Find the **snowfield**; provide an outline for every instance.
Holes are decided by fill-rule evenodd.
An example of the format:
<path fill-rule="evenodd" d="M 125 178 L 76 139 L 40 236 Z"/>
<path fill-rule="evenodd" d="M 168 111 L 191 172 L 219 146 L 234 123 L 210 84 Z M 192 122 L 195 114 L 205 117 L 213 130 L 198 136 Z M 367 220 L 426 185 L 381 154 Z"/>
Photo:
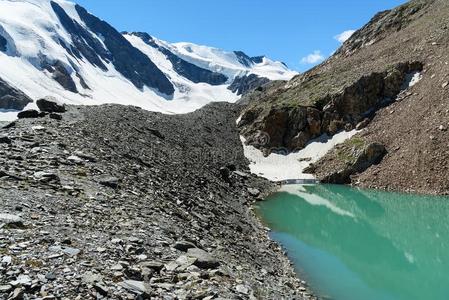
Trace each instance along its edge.
<path fill-rule="evenodd" d="M 343 131 L 331 137 L 324 135 L 308 143 L 305 148 L 297 152 L 284 155 L 273 153 L 266 157 L 264 157 L 262 152 L 255 147 L 245 144 L 245 138 L 241 137 L 242 142 L 244 149 L 244 153 L 250 162 L 250 169 L 252 173 L 270 180 L 276 182 L 292 179 L 314 179 L 314 175 L 302 173 L 311 163 L 316 162 L 337 145 L 345 141 L 354 135 L 359 131 L 353 130 L 348 132 Z"/>

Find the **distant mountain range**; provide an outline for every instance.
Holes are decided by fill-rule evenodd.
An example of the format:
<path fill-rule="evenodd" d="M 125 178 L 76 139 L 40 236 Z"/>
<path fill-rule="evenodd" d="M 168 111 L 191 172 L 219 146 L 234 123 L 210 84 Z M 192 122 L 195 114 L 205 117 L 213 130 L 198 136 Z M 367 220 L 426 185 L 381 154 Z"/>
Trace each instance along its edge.
<path fill-rule="evenodd" d="M 282 63 L 271 60 L 265 56 L 251 57 L 240 51 L 229 52 L 215 48 L 187 43 L 169 43 L 155 38 L 146 33 L 120 33 L 106 22 L 98 18 L 79 5 L 63 0 L 5 0 L 0 2 L 0 97 L 0 119 L 14 118 L 18 110 L 34 107 L 34 101 L 42 97 L 53 96 L 66 103 L 89 105 L 112 103 L 138 106 L 148 110 L 170 113 L 183 113 L 195 110 L 208 103 L 216 101 L 236 102 L 247 91 L 271 80 L 288 80 L 297 74 Z"/>

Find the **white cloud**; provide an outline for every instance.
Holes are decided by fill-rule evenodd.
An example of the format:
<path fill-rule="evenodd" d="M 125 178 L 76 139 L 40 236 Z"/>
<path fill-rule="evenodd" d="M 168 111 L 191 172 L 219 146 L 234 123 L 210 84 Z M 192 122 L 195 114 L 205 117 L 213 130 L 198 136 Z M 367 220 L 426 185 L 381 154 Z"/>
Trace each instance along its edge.
<path fill-rule="evenodd" d="M 343 32 L 335 36 L 334 35 L 334 40 L 335 39 L 341 43 L 343 43 L 351 37 L 355 32 L 355 30 L 347 30 Z"/>
<path fill-rule="evenodd" d="M 315 64 L 323 61 L 325 58 L 321 53 L 319 50 L 315 50 L 314 52 L 301 59 L 301 63 L 304 64 Z"/>

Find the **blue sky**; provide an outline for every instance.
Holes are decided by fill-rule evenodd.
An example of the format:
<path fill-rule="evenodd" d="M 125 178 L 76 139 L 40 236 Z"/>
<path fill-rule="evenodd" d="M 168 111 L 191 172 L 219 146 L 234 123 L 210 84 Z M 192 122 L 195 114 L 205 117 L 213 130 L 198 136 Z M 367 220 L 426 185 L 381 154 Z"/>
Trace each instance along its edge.
<path fill-rule="evenodd" d="M 231 50 L 242 50 L 251 56 L 262 55 L 287 63 L 290 68 L 301 71 L 306 70 L 337 49 L 340 44 L 335 37 L 345 31 L 359 28 L 367 22 L 376 12 L 394 7 L 407 1 L 404 0 L 127 0 L 74 0 L 99 17 L 107 21 L 121 31 L 145 31 L 158 38 L 172 42 L 186 41 Z"/>

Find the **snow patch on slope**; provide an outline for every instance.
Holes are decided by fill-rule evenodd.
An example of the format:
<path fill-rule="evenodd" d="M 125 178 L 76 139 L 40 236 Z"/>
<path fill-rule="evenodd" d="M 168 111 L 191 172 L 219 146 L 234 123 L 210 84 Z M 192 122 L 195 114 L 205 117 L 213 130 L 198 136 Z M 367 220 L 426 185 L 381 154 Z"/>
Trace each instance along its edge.
<path fill-rule="evenodd" d="M 249 166 L 252 173 L 276 182 L 291 179 L 314 179 L 314 175 L 302 173 L 311 163 L 316 162 L 337 145 L 342 143 L 357 133 L 356 129 L 348 132 L 343 131 L 331 137 L 324 135 L 312 141 L 303 149 L 297 152 L 284 155 L 273 153 L 266 157 L 264 157 L 262 152 L 253 146 L 247 145 L 244 137 L 241 138 L 244 149 L 244 153 L 246 157 L 250 162 Z"/>

